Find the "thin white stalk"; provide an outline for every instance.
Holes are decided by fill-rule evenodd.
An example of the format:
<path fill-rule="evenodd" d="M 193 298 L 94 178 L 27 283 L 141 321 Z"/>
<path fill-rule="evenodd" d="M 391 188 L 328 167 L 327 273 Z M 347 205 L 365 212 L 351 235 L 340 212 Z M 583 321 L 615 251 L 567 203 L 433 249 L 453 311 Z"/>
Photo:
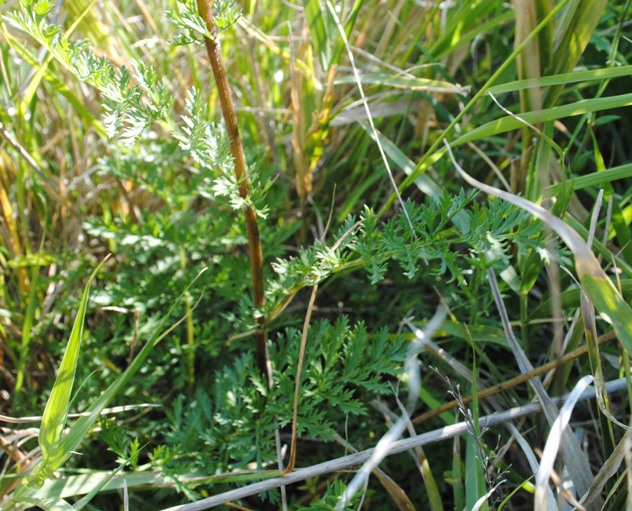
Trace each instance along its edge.
<path fill-rule="evenodd" d="M 570 431 L 565 431 L 563 449 L 564 461 L 570 476 L 575 486 L 580 493 L 585 493 L 590 486 L 592 475 L 587 456 L 581 448 L 577 439 Z M 498 309 L 507 339 L 521 372 L 525 374 L 534 371 L 533 367 L 514 335 L 493 269 L 491 267 L 488 271 L 488 279 L 493 296 Z M 549 424 L 553 424 L 559 415 L 558 411 L 539 378 L 532 378 L 530 383 L 539 400 L 543 403 L 545 415 Z"/>
<path fill-rule="evenodd" d="M 388 432 L 380 439 L 371 456 L 357 473 L 347 487 L 336 507 L 336 511 L 342 511 L 345 506 L 360 489 L 365 486 L 371 473 L 388 454 L 391 447 L 400 437 L 406 428 L 406 416 L 402 415 L 390 428 Z M 410 345 L 405 364 L 405 369 L 408 380 L 409 393 L 408 400 L 408 408 L 412 411 L 421 389 L 421 376 L 419 368 L 417 355 L 424 349 L 424 343 L 431 338 L 442 323 L 447 313 L 446 308 L 442 303 L 424 329 L 416 332 L 417 339 Z"/>
<path fill-rule="evenodd" d="M 586 389 L 593 381 L 593 375 L 588 375 L 580 379 L 566 400 L 551 428 L 543 453 L 536 479 L 535 503 L 534 508 L 537 511 L 545 511 L 547 507 L 546 493 L 547 483 L 550 478 L 554 463 L 557 456 L 564 433 L 570 421 L 572 412 L 576 404 L 580 399 Z"/>
<path fill-rule="evenodd" d="M 308 467 L 299 469 L 282 477 L 275 477 L 188 504 L 168 508 L 161 511 L 203 511 L 233 501 L 241 499 L 280 487 L 300 482 L 310 478 L 351 468 L 369 460 L 373 454 L 374 449 L 368 449 Z M 448 426 L 412 437 L 394 442 L 387 454 L 388 456 L 401 453 L 419 447 L 454 438 L 466 434 L 468 430 L 465 421 Z M 542 407 L 540 403 L 534 403 L 515 408 L 481 417 L 479 421 L 481 428 L 490 427 L 527 416 L 542 412 Z M 628 381 L 624 378 L 609 382 L 606 386 L 608 392 L 613 394 L 627 390 Z M 595 398 L 595 389 L 587 389 L 579 395 L 578 402 Z M 554 403 L 562 403 L 567 400 L 568 396 L 553 399 Z"/>

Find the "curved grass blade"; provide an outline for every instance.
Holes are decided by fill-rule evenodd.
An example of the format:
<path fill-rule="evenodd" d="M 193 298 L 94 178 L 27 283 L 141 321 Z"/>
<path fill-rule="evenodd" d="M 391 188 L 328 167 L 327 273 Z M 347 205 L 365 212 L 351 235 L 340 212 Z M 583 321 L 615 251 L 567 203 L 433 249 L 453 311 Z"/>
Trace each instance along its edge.
<path fill-rule="evenodd" d="M 42 418 L 39 435 L 39 444 L 43 457 L 42 464 L 46 466 L 59 456 L 59 446 L 68 415 L 70 398 L 74 382 L 83 333 L 83 328 L 91 284 L 104 263 L 105 259 L 94 271 L 86 284 L 64 355 Z"/>
<path fill-rule="evenodd" d="M 453 155 L 450 145 L 444 140 L 446 148 L 455 167 L 460 175 L 471 185 L 491 195 L 508 202 L 532 214 L 548 225 L 552 230 L 556 232 L 572 252 L 575 258 L 576 271 L 582 286 L 588 297 L 603 318 L 611 323 L 620 341 L 626 350 L 632 353 L 632 308 L 619 293 L 600 265 L 597 259 L 586 243 L 575 230 L 559 218 L 553 215 L 540 206 L 525 199 L 480 182 L 469 175 L 460 166 Z"/>
<path fill-rule="evenodd" d="M 103 410 L 140 369 L 154 347 L 185 319 L 186 315 L 168 328 L 163 330 L 167 321 L 171 316 L 174 310 L 194 283 L 205 270 L 202 270 L 176 300 L 161 321 L 149 340 L 124 372 L 104 391 L 100 397 L 89 406 L 85 413 L 75 422 L 67 433 L 62 437 L 63 428 L 48 434 L 47 440 L 57 439 L 52 448 L 48 447 L 49 455 L 34 467 L 30 476 L 22 482 L 16 493 L 16 497 L 30 497 L 54 471 L 61 467 L 66 460 L 75 452 L 90 430 Z M 80 308 L 75 325 L 78 329 L 82 330 L 85 309 Z M 84 298 L 87 303 L 88 287 L 84 293 Z M 197 303 L 188 311 L 189 315 L 196 307 Z M 67 401 L 63 417 L 67 417 Z M 76 368 L 76 357 L 73 361 Z"/>
<path fill-rule="evenodd" d="M 588 375 L 580 379 L 563 405 L 547 439 L 539 469 L 536 478 L 535 507 L 535 511 L 542 511 L 547 509 L 546 489 L 562 439 L 564 431 L 569 422 L 573 409 L 579 398 L 582 394 L 593 381 L 593 375 Z"/>
<path fill-rule="evenodd" d="M 506 116 L 478 127 L 452 141 L 452 145 L 460 145 L 484 138 L 495 136 L 501 133 L 525 127 L 525 122 L 534 125 L 563 118 L 581 115 L 610 109 L 621 108 L 632 105 L 632 93 L 628 93 L 611 97 L 587 99 L 568 104 L 545 109 L 521 113 L 519 118 L 512 116 Z"/>
<path fill-rule="evenodd" d="M 488 93 L 496 95 L 512 92 L 534 87 L 547 87 L 557 85 L 566 85 L 574 83 L 588 82 L 627 76 L 632 75 L 632 64 L 626 66 L 602 68 L 590 70 L 573 72 L 514 81 L 490 87 Z"/>

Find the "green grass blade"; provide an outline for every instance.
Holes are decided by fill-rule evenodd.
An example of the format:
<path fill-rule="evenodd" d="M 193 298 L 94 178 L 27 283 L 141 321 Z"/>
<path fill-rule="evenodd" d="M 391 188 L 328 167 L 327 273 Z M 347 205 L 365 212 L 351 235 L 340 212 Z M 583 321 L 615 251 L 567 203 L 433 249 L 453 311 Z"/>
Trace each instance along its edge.
<path fill-rule="evenodd" d="M 551 75 L 569 72 L 575 67 L 590 40 L 601 17 L 608 3 L 608 0 L 572 0 L 564 10 L 554 38 L 552 53 L 555 57 L 551 62 L 551 67 L 545 74 Z M 562 90 L 562 86 L 556 86 L 548 90 L 545 94 L 544 107 L 554 104 Z"/>
<path fill-rule="evenodd" d="M 109 483 L 123 470 L 126 465 L 132 459 L 131 457 L 119 465 L 116 469 L 108 473 L 106 477 L 98 483 L 88 492 L 79 500 L 73 505 L 73 510 L 80 510 L 87 506 L 92 499 Z"/>
<path fill-rule="evenodd" d="M 87 410 L 87 414 L 80 417 L 72 426 L 67 434 L 57 440 L 52 449 L 48 448 L 50 453 L 33 470 L 31 475 L 16 492 L 18 496 L 29 496 L 34 491 L 77 450 L 80 444 L 87 435 L 103 410 L 141 368 L 154 347 L 178 325 L 185 320 L 186 316 L 165 330 L 163 330 L 167 321 L 186 293 L 201 274 L 201 271 L 186 289 L 173 304 L 155 330 L 152 336 L 125 371 L 104 391 L 98 399 L 91 404 Z M 77 318 L 83 319 L 86 310 L 81 308 Z M 47 436 L 47 442 L 55 438 L 51 432 Z M 56 429 L 52 432 L 56 435 L 61 435 L 61 429 Z M 67 410 L 63 409 L 63 418 L 65 423 Z M 82 330 L 82 324 L 75 322 L 76 326 Z M 87 301 L 87 287 L 83 297 Z M 59 417 L 55 416 L 55 420 L 59 421 Z M 72 351 L 74 356 L 74 347 Z"/>
<path fill-rule="evenodd" d="M 580 288 L 575 287 L 562 292 L 559 296 L 563 310 L 569 310 L 578 308 L 580 305 Z M 535 308 L 530 314 L 529 321 L 533 321 L 545 318 L 550 317 L 552 309 L 552 302 L 551 298 L 548 298 Z M 619 283 L 622 293 L 625 295 L 632 293 L 632 279 L 621 279 Z"/>
<path fill-rule="evenodd" d="M 608 180 L 603 186 L 605 202 L 609 202 L 612 208 L 611 225 L 615 232 L 618 246 L 621 247 L 621 254 L 628 263 L 632 262 L 632 240 L 629 223 L 626 219 L 620 203 L 616 198 L 615 189 Z M 593 128 L 589 126 L 589 131 L 593 144 L 593 151 L 597 172 L 602 174 L 606 169 L 606 165 L 602 154 L 599 148 L 599 144 Z"/>
<path fill-rule="evenodd" d="M 506 116 L 494 121 L 485 124 L 463 135 L 452 142 L 453 146 L 460 145 L 487 137 L 492 137 L 505 132 L 525 127 L 525 122 L 534 125 L 567 117 L 582 115 L 588 113 L 623 107 L 632 105 L 632 93 L 619 95 L 603 98 L 581 100 L 574 103 L 536 111 L 526 112 L 518 116 Z"/>
<path fill-rule="evenodd" d="M 386 154 L 407 176 L 411 175 L 415 167 L 414 163 L 390 140 L 377 130 L 376 134 Z M 422 174 L 415 179 L 415 184 L 420 191 L 429 196 L 432 201 L 436 204 L 440 202 L 443 192 L 442 188 L 429 176 Z M 454 217 L 457 225 L 469 225 L 469 219 L 465 211 L 458 211 Z M 375 142 L 375 136 L 372 131 L 366 123 L 360 124 Z"/>
<path fill-rule="evenodd" d="M 165 324 L 181 301 L 202 272 L 201 271 L 174 303 L 165 315 L 152 336 L 125 371 L 117 378 L 87 410 L 87 414 L 80 417 L 73 425 L 67 435 L 65 435 L 60 443 L 65 459 L 77 449 L 96 421 L 102 411 L 142 367 L 145 361 L 155 346 L 163 339 L 178 325 L 185 320 L 186 316 L 165 330 Z M 190 313 L 196 307 L 192 306 Z"/>
<path fill-rule="evenodd" d="M 43 77 L 45 81 L 51 84 L 55 91 L 63 96 L 72 106 L 84 123 L 93 127 L 98 135 L 103 138 L 106 138 L 106 134 L 105 129 L 101 122 L 93 116 L 89 109 L 86 107 L 81 99 L 71 92 L 65 82 L 58 78 L 46 67 L 40 65 L 36 58 L 27 50 L 23 44 L 11 35 L 4 23 L 0 23 L 0 29 L 6 43 L 23 59 L 36 69 L 40 68 L 43 69 Z"/>
<path fill-rule="evenodd" d="M 428 458 L 424 457 L 421 462 L 421 471 L 424 477 L 422 477 L 424 485 L 428 498 L 431 511 L 444 511 L 443 503 L 439 489 L 431 470 L 430 464 Z"/>
<path fill-rule="evenodd" d="M 632 353 L 632 308 L 623 298 L 615 287 L 613 283 L 601 269 L 599 272 L 587 271 L 580 273 L 580 280 L 585 292 L 588 296 L 595 307 L 600 313 L 603 319 L 608 320 L 613 326 L 618 336 L 621 343 L 628 352 Z"/>
<path fill-rule="evenodd" d="M 495 16 L 490 16 L 497 8 L 497 0 L 472 0 L 458 3 L 445 28 L 438 39 L 429 50 L 435 59 L 439 60 L 449 54 L 454 53 L 456 49 L 469 43 L 475 38 L 488 31 L 500 30 L 500 26 L 514 18 L 512 10 L 508 10 Z"/>
<path fill-rule="evenodd" d="M 25 90 L 23 94 L 20 108 L 23 111 L 27 111 L 29 105 L 33 99 L 38 88 L 43 78 L 47 71 L 48 66 L 55 56 L 49 53 L 42 63 L 36 66 L 36 72 L 27 88 Z M 65 34 L 66 38 L 71 35 L 79 24 L 90 11 L 96 2 L 96 0 L 92 0 L 79 15 Z"/>
<path fill-rule="evenodd" d="M 549 24 L 539 33 L 538 37 L 540 52 L 539 56 L 541 65 L 541 69 L 548 69 L 551 59 L 556 57 L 550 52 L 553 44 L 554 26 L 553 24 Z M 535 0 L 536 15 L 538 20 L 544 19 L 552 10 L 553 4 L 550 0 Z"/>
<path fill-rule="evenodd" d="M 475 356 L 473 359 L 471 390 L 473 399 L 471 407 L 471 417 L 465 420 L 471 421 L 472 432 L 471 430 L 466 438 L 466 445 L 465 462 L 466 468 L 465 489 L 467 509 L 473 509 L 480 498 L 484 496 L 487 492 L 484 470 L 485 471 L 484 461 L 480 457 L 482 450 L 482 435 L 479 423 L 478 376 L 477 361 Z M 485 504 L 480 508 L 486 511 L 490 508 Z"/>
<path fill-rule="evenodd" d="M 360 10 L 366 1 L 363 0 L 356 0 L 347 18 L 344 28 L 347 37 L 349 37 L 354 26 Z M 331 63 L 337 65 L 345 48 L 344 40 L 339 37 L 335 39 L 335 43 L 333 46 Z M 327 20 L 330 33 L 334 34 L 337 30 L 335 18 L 334 20 L 330 13 L 327 9 Z"/>
<path fill-rule="evenodd" d="M 573 72 L 541 77 L 532 79 L 519 80 L 493 86 L 488 89 L 489 93 L 496 95 L 517 91 L 533 87 L 548 87 L 556 85 L 561 85 L 610 79 L 632 75 L 632 64 L 626 66 L 602 68 L 591 70 Z"/>
<path fill-rule="evenodd" d="M 464 463 L 462 462 L 461 447 L 461 439 L 455 439 L 452 451 L 452 492 L 454 503 L 454 509 L 466 509 L 465 484 Z"/>
<path fill-rule="evenodd" d="M 486 489 L 482 464 L 479 461 L 475 444 L 476 440 L 470 434 L 466 437 L 465 460 L 465 472 L 467 475 L 465 478 L 465 489 L 466 509 L 473 509 L 479 498 L 486 494 Z M 489 510 L 486 506 L 484 509 Z"/>
<path fill-rule="evenodd" d="M 596 238 L 592 240 L 592 251 L 610 262 L 624 275 L 630 280 L 632 277 L 632 265 L 630 265 L 618 254 L 614 253 L 605 245 Z M 564 217 L 564 221 L 580 234 L 584 239 L 588 239 L 589 235 L 589 232 L 587 228 L 570 214 L 566 214 Z"/>
<path fill-rule="evenodd" d="M 175 485 L 173 478 L 161 471 L 146 471 L 115 473 L 103 470 L 96 470 L 79 474 L 66 476 L 60 479 L 51 479 L 47 480 L 37 494 L 41 499 L 67 499 L 89 494 L 99 487 L 101 492 L 114 492 L 123 489 L 125 485 L 131 489 L 145 490 L 160 487 L 171 487 Z M 243 484 L 260 480 L 273 475 L 278 475 L 278 471 L 236 470 L 234 472 L 212 475 L 200 472 L 187 472 L 178 474 L 178 482 L 183 484 L 192 483 L 212 485 L 234 483 Z"/>
<path fill-rule="evenodd" d="M 439 93 L 456 93 L 463 94 L 467 92 L 467 89 L 456 84 L 445 81 L 414 77 L 410 76 L 400 76 L 387 73 L 360 73 L 360 80 L 363 85 L 378 85 L 413 91 L 429 91 Z M 355 84 L 356 82 L 354 75 L 349 75 L 338 78 L 334 81 L 334 85 L 347 84 Z"/>
<path fill-rule="evenodd" d="M 406 175 L 410 176 L 414 170 L 415 166 L 414 162 L 407 157 L 394 143 L 380 132 L 376 131 L 377 136 L 386 154 Z M 434 202 L 438 202 L 441 198 L 442 194 L 442 190 L 440 186 L 435 183 L 429 175 L 421 174 L 415 181 L 416 186 L 425 194 L 429 196 Z M 369 126 L 365 123 L 360 124 L 375 142 L 375 136 Z"/>
<path fill-rule="evenodd" d="M 323 69 L 328 70 L 331 63 L 331 47 L 329 43 L 329 36 L 320 4 L 320 0 L 303 0 L 306 20 L 311 34 L 311 43 Z"/>
<path fill-rule="evenodd" d="M 561 0 L 559 4 L 540 22 L 534 31 L 525 38 L 522 42 L 504 61 L 487 81 L 472 98 L 470 101 L 450 123 L 443 132 L 426 152 L 424 157 L 418 162 L 414 172 L 403 181 L 399 187 L 399 192 L 404 190 L 413 183 L 416 178 L 427 170 L 433 162 L 428 161 L 432 158 L 435 161 L 441 157 L 444 153 L 436 154 L 441 151 L 440 146 L 447 136 L 463 118 L 486 93 L 489 89 L 507 70 L 517 57 L 527 46 L 530 40 L 537 36 L 538 33 L 551 22 L 558 13 L 568 4 L 569 0 Z M 386 202 L 380 212 L 380 216 L 390 207 L 396 198 L 394 193 Z"/>
<path fill-rule="evenodd" d="M 26 365 L 29 352 L 29 348 L 31 340 L 33 323 L 33 319 L 35 315 L 35 306 L 37 302 L 38 279 L 39 275 L 38 273 L 39 269 L 38 265 L 33 265 L 30 278 L 30 288 L 26 310 L 22 330 L 22 342 L 20 352 L 20 356 L 17 369 L 17 374 L 15 386 L 16 393 L 21 391 L 24 383 Z"/>
<path fill-rule="evenodd" d="M 565 183 L 560 183 L 550 186 L 547 191 L 547 196 L 556 196 L 560 194 L 564 187 L 572 183 L 574 191 L 589 188 L 595 186 L 602 186 L 606 183 L 618 180 L 625 179 L 632 177 L 632 163 L 601 171 L 589 174 L 570 179 Z"/>
<path fill-rule="evenodd" d="M 59 445 L 67 417 L 70 398 L 75 377 L 83 333 L 83 327 L 88 301 L 91 284 L 103 264 L 102 262 L 92 273 L 84 290 L 67 346 L 60 365 L 58 373 L 53 386 L 51 394 L 47 402 L 43 416 L 39 434 L 39 443 L 43 457 L 42 464 L 47 465 L 50 461 L 59 457 Z"/>
<path fill-rule="evenodd" d="M 32 505 L 27 509 L 41 509 L 45 511 L 73 511 L 74 509 L 70 504 L 63 500 L 57 499 L 41 499 L 34 498 L 30 499 L 24 499 L 20 501 L 20 503 Z"/>

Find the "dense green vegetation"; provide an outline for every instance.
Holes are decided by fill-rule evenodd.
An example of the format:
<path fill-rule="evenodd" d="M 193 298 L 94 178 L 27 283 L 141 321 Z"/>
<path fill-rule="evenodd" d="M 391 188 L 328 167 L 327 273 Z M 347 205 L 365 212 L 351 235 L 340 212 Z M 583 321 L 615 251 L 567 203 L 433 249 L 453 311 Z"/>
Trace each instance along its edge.
<path fill-rule="evenodd" d="M 557 509 L 556 498 L 591 509 L 620 510 L 630 501 L 629 457 L 632 384 L 605 388 L 630 374 L 632 343 L 632 154 L 630 0 L 327 1 L 277 2 L 185 0 L 88 1 L 14 0 L 0 4 L 0 509 L 208 509 L 210 497 L 243 487 L 245 494 L 217 498 L 223 509 Z M 384 454 L 363 466 L 371 453 L 348 456 L 379 444 Z M 495 414 L 488 425 L 485 416 L 516 407 L 514 419 Z M 597 397 L 573 396 L 592 384 Z M 572 491 L 559 491 L 562 477 L 572 482 Z M 449 433 L 441 428 L 463 422 Z"/>

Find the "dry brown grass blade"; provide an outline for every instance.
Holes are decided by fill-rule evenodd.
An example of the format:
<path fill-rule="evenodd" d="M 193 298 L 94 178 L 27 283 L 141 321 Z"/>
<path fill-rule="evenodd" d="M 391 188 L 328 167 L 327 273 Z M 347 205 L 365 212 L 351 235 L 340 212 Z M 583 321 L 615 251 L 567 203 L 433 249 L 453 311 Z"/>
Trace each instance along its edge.
<path fill-rule="evenodd" d="M 6 152 L 2 151 L 0 154 L 0 206 L 2 210 L 2 224 L 0 224 L 0 230 L 7 241 L 8 247 L 12 253 L 13 257 L 18 258 L 24 255 L 20 239 L 19 231 L 16 219 L 17 217 L 9 197 L 11 193 L 10 185 L 8 179 L 7 167 L 12 164 Z M 27 295 L 29 279 L 26 268 L 16 268 L 15 271 L 19 288 L 22 295 Z"/>
<path fill-rule="evenodd" d="M 513 0 L 514 11 L 516 18 L 516 26 L 515 47 L 520 46 L 530 33 L 534 31 L 538 24 L 538 0 Z M 518 73 L 519 79 L 538 79 L 541 75 L 541 59 L 540 61 L 541 50 L 546 52 L 547 48 L 542 49 L 540 46 L 540 38 L 536 37 L 528 41 L 524 50 L 517 55 Z M 540 110 L 542 106 L 541 89 L 538 87 L 520 90 L 521 106 L 522 111 Z"/>
<path fill-rule="evenodd" d="M 308 195 L 312 192 L 312 185 L 311 176 L 308 172 L 308 164 L 305 152 L 305 136 L 306 128 L 305 109 L 302 105 L 303 96 L 305 84 L 305 77 L 296 71 L 295 62 L 297 58 L 304 61 L 308 61 L 307 56 L 311 56 L 311 48 L 308 41 L 309 32 L 306 25 L 301 34 L 299 47 L 296 57 L 292 54 L 290 62 L 290 69 L 291 79 L 289 80 L 290 96 L 294 126 L 292 132 L 292 155 L 296 178 L 296 191 L 301 201 L 303 208 Z"/>
<path fill-rule="evenodd" d="M 226 503 L 226 506 L 230 508 L 239 510 L 240 511 L 255 511 L 251 508 L 243 506 L 231 502 L 227 502 L 229 503 Z"/>
<path fill-rule="evenodd" d="M 13 133 L 7 130 L 4 125 L 0 122 L 0 138 L 4 139 L 18 154 L 41 179 L 41 185 L 45 190 L 48 196 L 56 202 L 65 206 L 69 206 L 68 200 L 61 196 L 55 182 L 51 178 L 24 146 L 17 140 Z M 6 170 L 11 169 L 8 166 Z"/>
<path fill-rule="evenodd" d="M 538 10 L 537 6 L 538 0 L 513 0 L 514 11 L 516 19 L 515 38 L 514 46 L 519 47 L 534 30 L 538 24 Z M 540 38 L 536 37 L 527 41 L 524 51 L 520 52 L 517 57 L 517 63 L 519 79 L 536 79 L 541 76 L 540 45 Z M 518 174 L 515 178 L 516 192 L 524 192 L 528 166 L 531 154 L 529 138 L 532 136 L 529 129 L 526 125 L 522 130 L 523 149 L 519 167 Z M 527 89 L 519 90 L 521 113 L 541 109 L 542 103 L 541 91 L 539 87 L 534 87 Z M 545 53 L 548 48 L 543 48 Z"/>
<path fill-rule="evenodd" d="M 282 474 L 284 475 L 294 470 L 296 458 L 298 426 L 298 410 L 300 390 L 300 386 L 305 354 L 307 339 L 311 317 L 313 311 L 318 288 L 318 285 L 313 287 L 306 313 L 304 321 L 299 352 L 299 358 L 297 364 L 297 373 L 295 379 L 295 384 L 293 410 L 293 416 L 291 440 L 290 459 L 287 467 Z"/>
<path fill-rule="evenodd" d="M 581 356 L 586 354 L 588 349 L 585 345 L 557 359 L 535 368 L 532 371 L 519 375 L 504 382 L 482 390 L 478 392 L 478 399 L 484 399 L 524 383 L 535 377 L 540 376 L 567 363 L 572 361 Z M 417 425 L 427 421 L 445 412 L 458 408 L 459 402 L 454 400 L 427 412 L 413 419 L 413 424 Z M 598 344 L 602 344 L 617 338 L 614 332 L 609 332 L 599 338 Z M 470 404 L 473 400 L 473 396 L 465 396 L 460 399 L 463 404 Z"/>

